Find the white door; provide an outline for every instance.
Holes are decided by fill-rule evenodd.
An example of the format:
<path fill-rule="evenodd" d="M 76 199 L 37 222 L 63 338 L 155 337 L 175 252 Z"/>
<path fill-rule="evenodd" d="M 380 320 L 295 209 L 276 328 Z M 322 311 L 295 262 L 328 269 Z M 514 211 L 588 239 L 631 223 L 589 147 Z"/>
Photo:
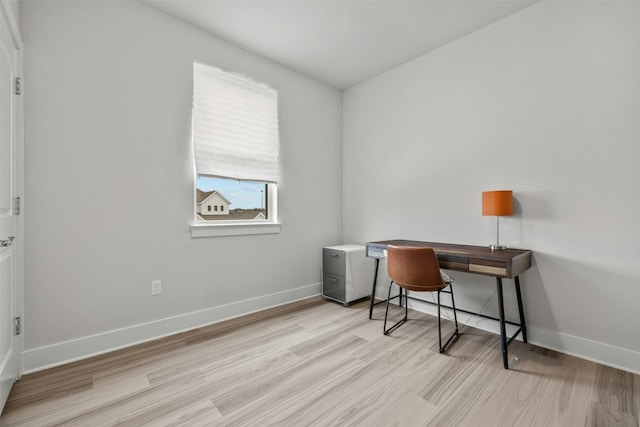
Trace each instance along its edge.
<path fill-rule="evenodd" d="M 0 8 L 0 181 L 0 410 L 3 408 L 12 385 L 19 376 L 19 342 L 15 328 L 15 319 L 21 311 L 21 286 L 17 285 L 22 282 L 21 265 L 20 219 L 15 205 L 21 178 L 21 153 L 17 152 L 20 147 L 21 110 L 16 92 L 16 80 L 20 58 L 19 42 L 13 37 L 6 18 L 6 11 L 4 3 Z"/>

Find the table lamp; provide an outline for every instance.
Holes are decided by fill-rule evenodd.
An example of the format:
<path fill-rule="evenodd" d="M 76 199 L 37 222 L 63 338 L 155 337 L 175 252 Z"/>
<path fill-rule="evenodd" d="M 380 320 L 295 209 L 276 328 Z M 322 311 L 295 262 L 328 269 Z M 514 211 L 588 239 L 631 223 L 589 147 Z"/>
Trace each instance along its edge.
<path fill-rule="evenodd" d="M 500 216 L 513 216 L 513 192 L 510 190 L 499 190 L 495 191 L 487 191 L 482 193 L 482 216 L 496 216 L 496 228 L 497 232 L 496 243 L 489 246 L 492 250 L 502 250 L 506 249 L 506 246 L 501 246 L 499 242 L 499 220 Z"/>

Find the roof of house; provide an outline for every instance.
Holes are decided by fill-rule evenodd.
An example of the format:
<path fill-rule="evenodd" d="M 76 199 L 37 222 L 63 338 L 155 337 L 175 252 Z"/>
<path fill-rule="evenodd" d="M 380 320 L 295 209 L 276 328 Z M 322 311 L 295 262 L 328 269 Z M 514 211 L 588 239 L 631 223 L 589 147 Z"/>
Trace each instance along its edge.
<path fill-rule="evenodd" d="M 262 218 L 266 218 L 266 211 L 259 209 L 236 209 L 234 210 L 229 210 L 228 215 L 208 215 L 198 214 L 202 219 L 207 221 L 214 220 L 251 220 L 255 219 L 262 214 Z"/>
<path fill-rule="evenodd" d="M 215 194 L 217 194 L 224 200 L 229 204 L 231 204 L 231 203 L 224 195 L 219 192 L 215 190 L 209 191 L 210 192 L 205 192 L 199 189 L 196 189 L 196 203 L 199 204 L 203 202 L 210 197 Z"/>

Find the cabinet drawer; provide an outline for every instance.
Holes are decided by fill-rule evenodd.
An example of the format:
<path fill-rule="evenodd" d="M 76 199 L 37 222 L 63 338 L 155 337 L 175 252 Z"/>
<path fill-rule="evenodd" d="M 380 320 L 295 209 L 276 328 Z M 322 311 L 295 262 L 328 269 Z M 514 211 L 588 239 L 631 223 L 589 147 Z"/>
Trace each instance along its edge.
<path fill-rule="evenodd" d="M 327 248 L 323 248 L 323 273 L 328 274 L 326 273 L 341 276 L 345 276 L 346 272 L 346 252 L 340 250 L 336 250 Z"/>
<path fill-rule="evenodd" d="M 323 276 L 323 283 L 322 287 L 323 291 L 323 295 L 328 298 L 336 300 L 342 302 L 346 302 L 346 294 L 345 277 L 324 273 Z"/>

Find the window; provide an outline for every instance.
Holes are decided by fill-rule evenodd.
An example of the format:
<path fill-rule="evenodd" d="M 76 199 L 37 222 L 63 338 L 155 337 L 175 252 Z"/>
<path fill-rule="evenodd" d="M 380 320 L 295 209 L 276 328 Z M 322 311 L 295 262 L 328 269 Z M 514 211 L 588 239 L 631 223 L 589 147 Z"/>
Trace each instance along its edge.
<path fill-rule="evenodd" d="M 192 236 L 242 234 L 257 234 L 279 232 L 276 211 L 277 185 L 280 177 L 279 160 L 278 104 L 277 92 L 266 85 L 246 77 L 224 71 L 195 61 L 194 65 L 193 122 L 193 143 L 196 171 L 195 188 L 195 222 L 192 227 Z M 215 231 L 210 233 L 201 231 L 209 227 L 219 228 L 226 227 L 239 232 Z M 205 204 L 213 204 L 214 212 L 202 209 Z"/>

